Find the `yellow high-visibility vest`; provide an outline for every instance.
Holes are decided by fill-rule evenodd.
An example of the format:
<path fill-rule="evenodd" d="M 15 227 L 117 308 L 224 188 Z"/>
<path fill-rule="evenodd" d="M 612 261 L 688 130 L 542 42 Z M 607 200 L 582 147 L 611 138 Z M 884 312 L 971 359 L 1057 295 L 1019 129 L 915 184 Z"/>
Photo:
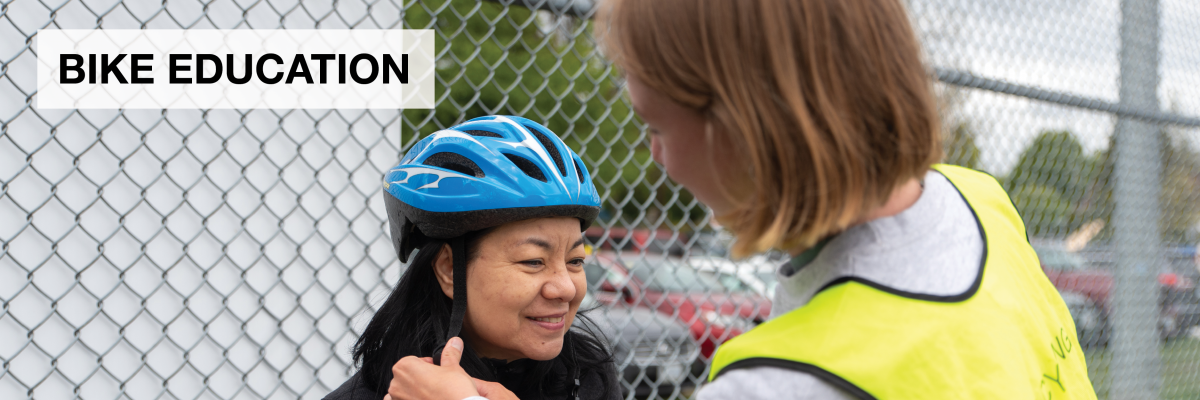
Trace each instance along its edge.
<path fill-rule="evenodd" d="M 978 221 L 985 245 L 980 276 L 970 290 L 958 296 L 938 297 L 906 293 L 858 278 L 839 279 L 817 294 L 809 303 L 767 322 L 721 345 L 714 359 L 709 380 L 736 368 L 767 366 L 804 371 L 863 399 L 1096 399 L 1069 310 L 1040 267 L 1037 256 L 1027 241 L 1024 225 L 1005 192 L 990 175 L 959 167 L 939 165 L 934 166 L 961 192 Z"/>

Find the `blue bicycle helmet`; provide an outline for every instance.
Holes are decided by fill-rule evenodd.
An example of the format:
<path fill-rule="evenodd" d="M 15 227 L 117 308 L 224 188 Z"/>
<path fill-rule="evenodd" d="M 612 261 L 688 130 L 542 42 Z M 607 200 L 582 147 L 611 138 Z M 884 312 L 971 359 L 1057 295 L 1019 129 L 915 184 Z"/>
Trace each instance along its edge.
<path fill-rule="evenodd" d="M 590 225 L 599 212 L 599 196 L 580 157 L 547 128 L 528 119 L 512 116 L 487 116 L 473 119 L 445 130 L 438 131 L 416 143 L 385 177 L 383 184 L 392 236 L 399 257 L 404 263 L 423 237 L 446 239 L 510 222 L 540 217 L 565 216 L 580 218 L 582 231 Z"/>
<path fill-rule="evenodd" d="M 428 238 L 448 239 L 453 255 L 454 283 L 453 307 L 445 340 L 458 335 L 466 310 L 466 250 L 462 236 L 467 233 L 531 218 L 568 216 L 579 218 L 581 231 L 585 230 L 598 215 L 600 198 L 580 157 L 547 128 L 528 119 L 512 116 L 490 116 L 476 118 L 446 130 L 436 132 L 415 144 L 405 155 L 397 166 L 387 172 L 383 184 L 390 228 L 395 248 L 402 262 L 406 262 L 410 253 Z M 440 365 L 440 349 L 433 354 Z"/>

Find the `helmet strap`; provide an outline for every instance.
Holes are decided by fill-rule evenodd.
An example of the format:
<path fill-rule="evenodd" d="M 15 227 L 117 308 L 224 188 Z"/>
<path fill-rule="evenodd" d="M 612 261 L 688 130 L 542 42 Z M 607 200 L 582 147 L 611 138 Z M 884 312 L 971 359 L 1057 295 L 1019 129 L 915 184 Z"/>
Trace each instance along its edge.
<path fill-rule="evenodd" d="M 579 392 L 581 384 L 580 379 L 580 370 L 581 368 L 575 353 L 575 348 L 573 343 L 568 344 L 566 337 L 570 335 L 564 335 L 564 345 L 570 345 L 567 347 L 574 365 L 573 372 L 573 384 L 568 400 L 580 400 Z"/>
<path fill-rule="evenodd" d="M 466 274 L 467 258 L 464 238 L 460 236 L 450 240 L 450 245 L 452 253 L 453 271 L 453 291 L 454 295 L 453 300 L 450 321 L 446 337 L 444 339 L 443 348 L 449 339 L 460 334 L 464 319 L 467 305 Z M 437 365 L 440 365 L 440 359 L 441 351 L 434 354 L 438 357 L 435 360 Z"/>

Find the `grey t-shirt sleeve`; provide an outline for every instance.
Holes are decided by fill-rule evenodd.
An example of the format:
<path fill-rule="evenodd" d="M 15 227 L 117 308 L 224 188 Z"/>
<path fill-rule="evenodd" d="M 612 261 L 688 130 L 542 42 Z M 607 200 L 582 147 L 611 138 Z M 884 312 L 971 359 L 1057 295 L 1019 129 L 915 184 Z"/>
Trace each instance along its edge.
<path fill-rule="evenodd" d="M 799 371 L 770 367 L 752 367 L 754 368 L 737 369 L 723 373 L 721 377 L 703 386 L 697 393 L 696 400 L 720 400 L 727 399 L 766 400 L 788 399 L 801 400 L 855 400 L 856 398 L 812 375 Z"/>

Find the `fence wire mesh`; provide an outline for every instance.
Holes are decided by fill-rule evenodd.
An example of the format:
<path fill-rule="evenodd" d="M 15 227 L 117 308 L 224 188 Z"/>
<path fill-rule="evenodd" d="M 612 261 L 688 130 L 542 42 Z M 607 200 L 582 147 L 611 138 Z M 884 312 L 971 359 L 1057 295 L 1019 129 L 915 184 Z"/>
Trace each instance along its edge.
<path fill-rule="evenodd" d="M 770 269 L 783 261 L 773 254 L 733 264 L 724 257 L 729 236 L 711 227 L 707 210 L 652 163 L 641 123 L 631 112 L 619 74 L 596 48 L 590 20 L 595 4 L 587 0 L 237 1 L 12 0 L 0 2 L 0 362 L 0 398 L 320 398 L 354 373 L 348 349 L 402 271 L 387 234 L 380 178 L 406 148 L 431 132 L 483 114 L 516 114 L 544 123 L 581 154 L 600 189 L 605 209 L 587 236 L 597 250 L 586 272 L 597 305 L 592 318 L 637 334 L 612 336 L 628 397 L 686 398 L 703 380 L 714 346 L 766 318 L 772 291 Z M 947 161 L 988 171 L 1002 181 L 1024 218 L 1045 267 L 1074 314 L 1100 398 L 1200 398 L 1200 301 L 1197 296 L 1200 230 L 1200 108 L 1200 7 L 1187 0 L 1016 1 L 907 0 L 942 102 Z M 372 111 L 168 110 L 35 110 L 37 29 L 230 29 L 431 28 L 437 32 L 437 106 L 434 110 Z M 641 305 L 630 308 L 604 306 L 622 300 Z"/>

